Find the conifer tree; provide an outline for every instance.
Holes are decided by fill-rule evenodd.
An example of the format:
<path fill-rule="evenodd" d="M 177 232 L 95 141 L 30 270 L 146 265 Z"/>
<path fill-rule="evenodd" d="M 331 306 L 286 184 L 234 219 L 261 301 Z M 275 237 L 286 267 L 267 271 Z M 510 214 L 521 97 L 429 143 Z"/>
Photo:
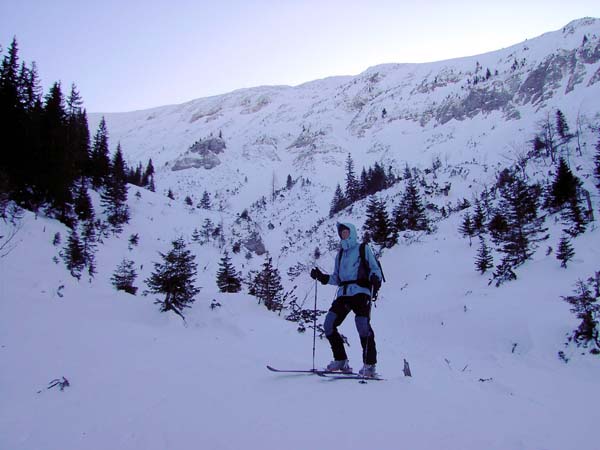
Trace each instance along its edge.
<path fill-rule="evenodd" d="M 394 224 L 397 231 L 411 230 L 416 231 L 429 231 L 429 224 L 421 198 L 418 190 L 416 178 L 412 177 L 408 179 L 406 189 L 400 202 L 393 212 Z"/>
<path fill-rule="evenodd" d="M 121 232 L 124 224 L 129 222 L 130 215 L 129 208 L 127 204 L 128 190 L 126 182 L 126 169 L 120 144 L 118 144 L 117 149 L 112 161 L 110 173 L 105 182 L 105 188 L 101 195 L 101 203 L 107 216 L 107 220 L 115 233 Z"/>
<path fill-rule="evenodd" d="M 346 200 L 342 191 L 340 184 L 338 183 L 335 191 L 333 199 L 330 206 L 329 217 L 332 217 L 338 212 L 345 208 L 346 204 Z"/>
<path fill-rule="evenodd" d="M 484 237 L 480 235 L 479 238 L 480 244 L 477 255 L 476 262 L 476 267 L 479 272 L 483 274 L 489 269 L 493 268 L 493 258 L 491 254 L 490 250 L 485 241 Z"/>
<path fill-rule="evenodd" d="M 570 243 L 569 239 L 565 234 L 561 238 L 556 255 L 556 257 L 561 263 L 561 267 L 566 268 L 567 266 L 567 262 L 571 260 L 575 253 L 571 244 Z"/>
<path fill-rule="evenodd" d="M 79 280 L 82 274 L 82 271 L 85 267 L 85 257 L 83 247 L 76 229 L 74 227 L 69 234 L 67 245 L 64 251 L 63 257 L 68 270 L 70 271 L 71 275 Z"/>
<path fill-rule="evenodd" d="M 591 347 L 590 353 L 596 354 L 600 354 L 600 329 L 599 325 L 600 311 L 600 272 L 596 272 L 593 277 L 588 278 L 587 283 L 581 279 L 577 282 L 575 295 L 564 297 L 562 298 L 572 305 L 571 312 L 575 313 L 577 317 L 581 322 L 577 330 L 575 330 L 569 340 L 575 342 L 578 346 Z"/>
<path fill-rule="evenodd" d="M 135 296 L 138 288 L 133 285 L 137 276 L 137 274 L 134 268 L 134 262 L 125 258 L 124 258 L 115 271 L 112 276 L 111 279 L 113 286 L 118 290 L 124 291 Z"/>
<path fill-rule="evenodd" d="M 76 189 L 74 203 L 74 210 L 78 220 L 83 221 L 87 220 L 94 221 L 94 213 L 92 204 L 91 199 L 89 195 L 87 185 L 87 181 L 85 177 L 80 177 L 79 181 L 76 186 Z"/>
<path fill-rule="evenodd" d="M 345 196 L 350 204 L 354 202 L 359 199 L 360 195 L 360 187 L 355 175 L 354 168 L 354 163 L 350 153 L 349 152 L 346 161 L 346 187 Z"/>
<path fill-rule="evenodd" d="M 367 218 L 363 227 L 365 240 L 372 241 L 382 247 L 392 247 L 395 242 L 395 236 L 392 230 L 392 225 L 385 208 L 385 204 L 380 200 L 373 196 L 370 201 L 367 207 Z"/>
<path fill-rule="evenodd" d="M 559 108 L 556 112 L 556 130 L 559 136 L 564 143 L 572 138 L 574 136 L 570 132 L 565 116 Z"/>
<path fill-rule="evenodd" d="M 142 178 L 142 186 L 148 188 L 150 191 L 155 192 L 154 173 L 155 173 L 152 161 L 152 159 L 149 159 L 147 166 Z"/>
<path fill-rule="evenodd" d="M 211 210 L 211 203 L 209 193 L 205 190 L 202 197 L 200 201 L 200 208 L 209 210 L 210 208 Z"/>
<path fill-rule="evenodd" d="M 502 186 L 499 210 L 504 212 L 507 224 L 507 230 L 499 236 L 502 246 L 499 250 L 507 255 L 505 260 L 515 267 L 523 263 L 532 256 L 534 244 L 542 240 L 547 239 L 548 235 L 538 236 L 548 230 L 543 227 L 544 217 L 538 215 L 539 198 L 541 189 L 537 184 L 531 186 L 519 177 L 515 177 L 513 181 Z"/>
<path fill-rule="evenodd" d="M 588 220 L 585 218 L 578 201 L 576 197 L 569 201 L 568 207 L 562 212 L 561 217 L 564 224 L 568 227 L 562 231 L 564 231 L 571 236 L 575 237 L 585 232 Z"/>
<path fill-rule="evenodd" d="M 239 292 L 241 289 L 241 280 L 239 275 L 231 263 L 231 260 L 226 250 L 219 264 L 219 270 L 217 273 L 217 282 L 220 292 L 235 293 Z"/>
<path fill-rule="evenodd" d="M 159 304 L 161 312 L 166 312 L 172 310 L 183 318 L 183 308 L 189 307 L 194 301 L 194 297 L 199 293 L 200 289 L 195 286 L 195 279 L 197 272 L 197 265 L 195 262 L 195 258 L 187 248 L 183 238 L 179 238 L 172 242 L 172 248 L 167 254 L 159 253 L 162 258 L 162 262 L 158 263 L 154 263 L 154 271 L 149 278 L 145 280 L 150 292 L 156 294 L 165 294 L 164 299 L 156 299 L 155 304 Z"/>
<path fill-rule="evenodd" d="M 105 185 L 110 175 L 110 164 L 108 140 L 108 133 L 105 118 L 102 117 L 97 131 L 94 137 L 90 158 L 90 163 L 89 174 L 91 178 L 92 186 L 97 189 Z"/>
<path fill-rule="evenodd" d="M 463 237 L 468 237 L 470 247 L 472 244 L 472 238 L 475 234 L 473 223 L 470 213 L 467 211 L 465 214 L 459 230 Z"/>
<path fill-rule="evenodd" d="M 482 202 L 478 199 L 476 199 L 475 204 L 475 209 L 472 220 L 473 229 L 475 234 L 481 234 L 485 232 L 486 224 L 486 215 L 483 205 L 482 207 Z"/>
<path fill-rule="evenodd" d="M 549 190 L 546 202 L 550 211 L 556 211 L 561 209 L 573 199 L 577 202 L 578 195 L 578 191 L 582 184 L 578 177 L 574 176 L 567 164 L 564 158 L 560 157 L 555 178 Z"/>
<path fill-rule="evenodd" d="M 283 306 L 282 302 L 283 288 L 278 269 L 273 266 L 271 258 L 267 252 L 262 270 L 257 275 L 254 281 L 254 288 L 255 294 L 259 299 L 259 303 L 262 300 L 266 308 L 271 311 L 277 311 L 281 310 Z"/>

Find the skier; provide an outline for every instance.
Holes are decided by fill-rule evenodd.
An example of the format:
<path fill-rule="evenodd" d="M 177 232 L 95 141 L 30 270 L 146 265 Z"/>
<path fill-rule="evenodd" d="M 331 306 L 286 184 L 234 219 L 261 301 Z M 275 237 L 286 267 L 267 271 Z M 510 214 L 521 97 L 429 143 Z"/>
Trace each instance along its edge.
<path fill-rule="evenodd" d="M 363 366 L 358 374 L 368 377 L 376 377 L 377 352 L 374 333 L 370 323 L 371 293 L 375 296 L 381 285 L 382 273 L 372 251 L 368 245 L 364 245 L 364 261 L 362 261 L 360 248 L 355 227 L 349 223 L 337 223 L 337 230 L 341 240 L 340 245 L 341 249 L 336 258 L 333 274 L 326 274 L 316 267 L 311 270 L 310 276 L 323 284 L 330 284 L 339 286 L 336 296 L 325 318 L 324 325 L 325 334 L 331 346 L 334 360 L 328 364 L 327 369 L 332 371 L 351 372 L 343 341 L 337 329 L 351 310 L 355 313 L 355 321 L 363 351 Z"/>

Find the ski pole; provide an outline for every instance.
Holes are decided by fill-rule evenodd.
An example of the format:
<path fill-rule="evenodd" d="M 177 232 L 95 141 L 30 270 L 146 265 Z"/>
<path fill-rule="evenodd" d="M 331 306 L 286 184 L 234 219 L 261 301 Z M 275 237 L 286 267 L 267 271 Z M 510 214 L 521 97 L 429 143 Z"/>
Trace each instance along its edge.
<path fill-rule="evenodd" d="M 316 315 L 317 307 L 317 294 L 318 284 L 316 278 L 315 280 L 315 297 L 313 315 L 313 339 L 312 360 L 312 370 L 315 371 L 315 361 L 316 341 L 316 319 L 317 313 Z"/>

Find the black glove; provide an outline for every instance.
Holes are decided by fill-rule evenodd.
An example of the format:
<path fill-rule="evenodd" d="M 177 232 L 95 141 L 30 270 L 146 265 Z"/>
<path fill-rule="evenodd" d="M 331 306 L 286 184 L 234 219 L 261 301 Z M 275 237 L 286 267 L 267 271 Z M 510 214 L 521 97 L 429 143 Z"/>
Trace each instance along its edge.
<path fill-rule="evenodd" d="M 329 280 L 329 275 L 325 274 L 318 268 L 313 268 L 310 273 L 311 278 L 316 279 L 322 284 L 327 284 Z"/>
<path fill-rule="evenodd" d="M 373 296 L 372 300 L 376 300 L 377 298 L 378 292 L 381 286 L 381 281 L 379 277 L 375 274 L 371 274 L 369 280 L 372 287 Z"/>

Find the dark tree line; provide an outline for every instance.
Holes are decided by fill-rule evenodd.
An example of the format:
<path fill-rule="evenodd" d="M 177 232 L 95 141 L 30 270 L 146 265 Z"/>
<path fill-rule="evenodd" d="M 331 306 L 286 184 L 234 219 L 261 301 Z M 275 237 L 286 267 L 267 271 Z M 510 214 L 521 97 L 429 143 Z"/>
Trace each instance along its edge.
<path fill-rule="evenodd" d="M 90 277 L 95 273 L 94 253 L 96 244 L 109 229 L 118 234 L 129 219 L 127 200 L 127 182 L 154 189 L 154 170 L 151 160 L 143 172 L 140 164 L 136 169 L 129 169 L 124 161 L 120 143 L 111 159 L 106 123 L 103 117 L 94 138 L 90 138 L 87 115 L 81 96 L 74 83 L 65 97 L 61 82 L 55 82 L 44 97 L 35 62 L 30 65 L 19 61 L 18 42 L 14 38 L 0 64 L 0 196 L 4 205 L 8 200 L 23 208 L 42 213 L 59 220 L 71 229 L 67 245 L 62 254 L 68 269 L 79 279 L 86 266 Z M 95 189 L 100 193 L 106 222 L 102 222 L 94 212 L 88 189 Z"/>
<path fill-rule="evenodd" d="M 345 191 L 338 183 L 330 209 L 330 217 L 357 201 L 390 187 L 398 181 L 391 171 L 391 167 L 386 174 L 383 167 L 378 163 L 367 169 L 363 168 L 359 178 L 357 178 L 354 167 L 354 162 L 350 154 L 348 154 L 346 162 Z"/>

